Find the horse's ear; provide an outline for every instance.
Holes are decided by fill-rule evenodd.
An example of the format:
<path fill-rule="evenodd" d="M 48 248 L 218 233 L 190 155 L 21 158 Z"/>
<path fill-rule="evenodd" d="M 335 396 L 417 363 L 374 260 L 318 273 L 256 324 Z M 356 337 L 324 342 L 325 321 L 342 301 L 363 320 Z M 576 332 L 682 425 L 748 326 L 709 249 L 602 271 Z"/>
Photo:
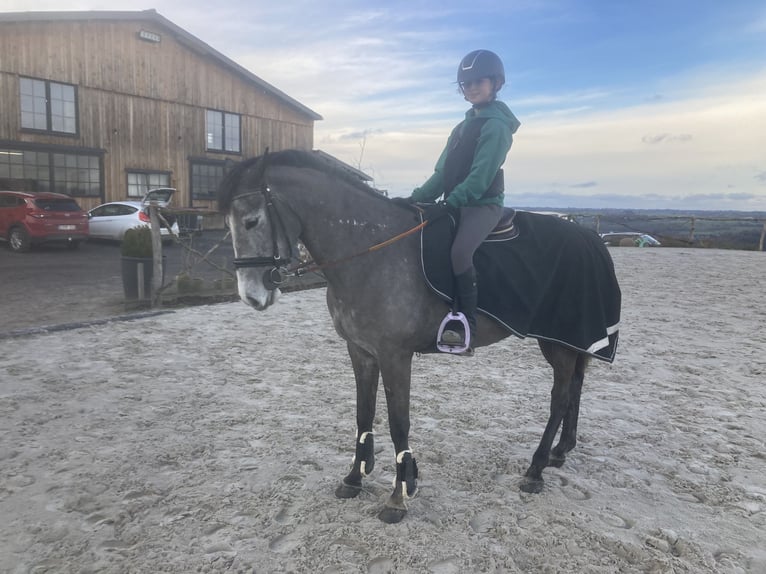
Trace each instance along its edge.
<path fill-rule="evenodd" d="M 239 162 L 234 161 L 230 158 L 225 158 L 223 168 L 224 174 L 228 174 Z"/>

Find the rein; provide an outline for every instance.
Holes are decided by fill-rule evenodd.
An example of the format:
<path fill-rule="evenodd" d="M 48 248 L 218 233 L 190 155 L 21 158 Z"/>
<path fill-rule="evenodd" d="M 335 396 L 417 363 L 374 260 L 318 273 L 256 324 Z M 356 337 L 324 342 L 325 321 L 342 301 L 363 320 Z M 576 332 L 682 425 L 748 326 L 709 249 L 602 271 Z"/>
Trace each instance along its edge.
<path fill-rule="evenodd" d="M 348 256 L 321 264 L 317 264 L 310 262 L 302 264 L 295 269 L 289 272 L 289 276 L 299 277 L 310 272 L 314 272 L 339 265 L 353 259 L 373 252 L 388 246 L 403 238 L 415 233 L 425 227 L 429 222 L 426 219 L 419 224 L 412 228 L 380 243 Z"/>
<path fill-rule="evenodd" d="M 286 268 L 294 258 L 292 247 L 286 227 L 277 207 L 268 184 L 263 190 L 251 191 L 235 196 L 232 201 L 255 194 L 263 194 L 266 200 L 266 211 L 270 219 L 276 223 L 271 226 L 273 251 L 273 256 L 236 258 L 233 261 L 235 269 L 257 267 L 272 267 L 264 272 L 263 280 L 265 288 L 272 290 L 280 286 L 284 281 L 286 277 L 300 277 L 308 273 L 336 266 L 358 257 L 368 254 L 388 246 L 424 228 L 430 221 L 425 220 L 410 229 L 384 241 L 356 253 L 334 260 L 319 264 L 312 261 L 302 263 L 291 269 Z M 289 253 L 287 258 L 280 256 L 278 243 L 279 233 L 278 226 L 287 240 Z"/>
<path fill-rule="evenodd" d="M 271 268 L 264 273 L 263 278 L 264 286 L 271 291 L 282 284 L 284 280 L 281 271 L 294 257 L 286 226 L 276 205 L 268 184 L 263 190 L 247 192 L 237 196 L 231 201 L 260 193 L 266 198 L 266 212 L 270 220 L 277 223 L 271 225 L 271 229 L 273 253 L 272 257 L 257 257 L 235 258 L 233 262 L 235 269 L 254 267 L 271 266 Z M 280 255 L 278 242 L 280 229 L 287 240 L 288 252 L 287 259 Z"/>

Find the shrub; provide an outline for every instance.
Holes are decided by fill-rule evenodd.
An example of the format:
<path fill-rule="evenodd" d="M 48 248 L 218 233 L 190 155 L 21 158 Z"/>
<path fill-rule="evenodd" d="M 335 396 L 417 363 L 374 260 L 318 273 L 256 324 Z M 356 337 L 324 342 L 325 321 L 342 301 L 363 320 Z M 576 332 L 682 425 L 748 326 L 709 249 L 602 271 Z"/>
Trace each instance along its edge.
<path fill-rule="evenodd" d="M 153 257 L 152 240 L 152 236 L 151 229 L 147 226 L 140 226 L 128 230 L 125 232 L 121 246 L 121 254 L 126 257 L 149 258 Z"/>

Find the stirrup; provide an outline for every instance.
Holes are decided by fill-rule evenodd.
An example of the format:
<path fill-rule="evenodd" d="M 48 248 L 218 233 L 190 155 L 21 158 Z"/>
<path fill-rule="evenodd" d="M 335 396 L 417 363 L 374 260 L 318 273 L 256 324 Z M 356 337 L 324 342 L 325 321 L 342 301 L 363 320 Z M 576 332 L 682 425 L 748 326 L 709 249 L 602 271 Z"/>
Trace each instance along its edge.
<path fill-rule="evenodd" d="M 454 312 L 450 311 L 443 320 L 438 331 L 437 338 L 437 349 L 441 352 L 469 356 L 473 355 L 473 350 L 471 347 L 471 331 L 466 316 L 461 312 Z M 460 338 L 459 331 L 461 327 L 466 336 Z"/>

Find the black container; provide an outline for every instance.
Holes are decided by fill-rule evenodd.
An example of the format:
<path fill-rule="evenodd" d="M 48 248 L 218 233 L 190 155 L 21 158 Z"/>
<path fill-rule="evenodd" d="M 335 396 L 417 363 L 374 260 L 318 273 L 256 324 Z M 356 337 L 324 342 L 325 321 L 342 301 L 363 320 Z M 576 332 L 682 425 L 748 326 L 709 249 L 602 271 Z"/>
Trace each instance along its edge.
<path fill-rule="evenodd" d="M 139 300 L 138 270 L 139 266 L 143 266 L 143 283 L 144 299 L 150 299 L 154 265 L 153 258 L 134 257 L 122 256 L 122 276 L 125 300 Z M 163 268 L 165 258 L 163 256 Z"/>

